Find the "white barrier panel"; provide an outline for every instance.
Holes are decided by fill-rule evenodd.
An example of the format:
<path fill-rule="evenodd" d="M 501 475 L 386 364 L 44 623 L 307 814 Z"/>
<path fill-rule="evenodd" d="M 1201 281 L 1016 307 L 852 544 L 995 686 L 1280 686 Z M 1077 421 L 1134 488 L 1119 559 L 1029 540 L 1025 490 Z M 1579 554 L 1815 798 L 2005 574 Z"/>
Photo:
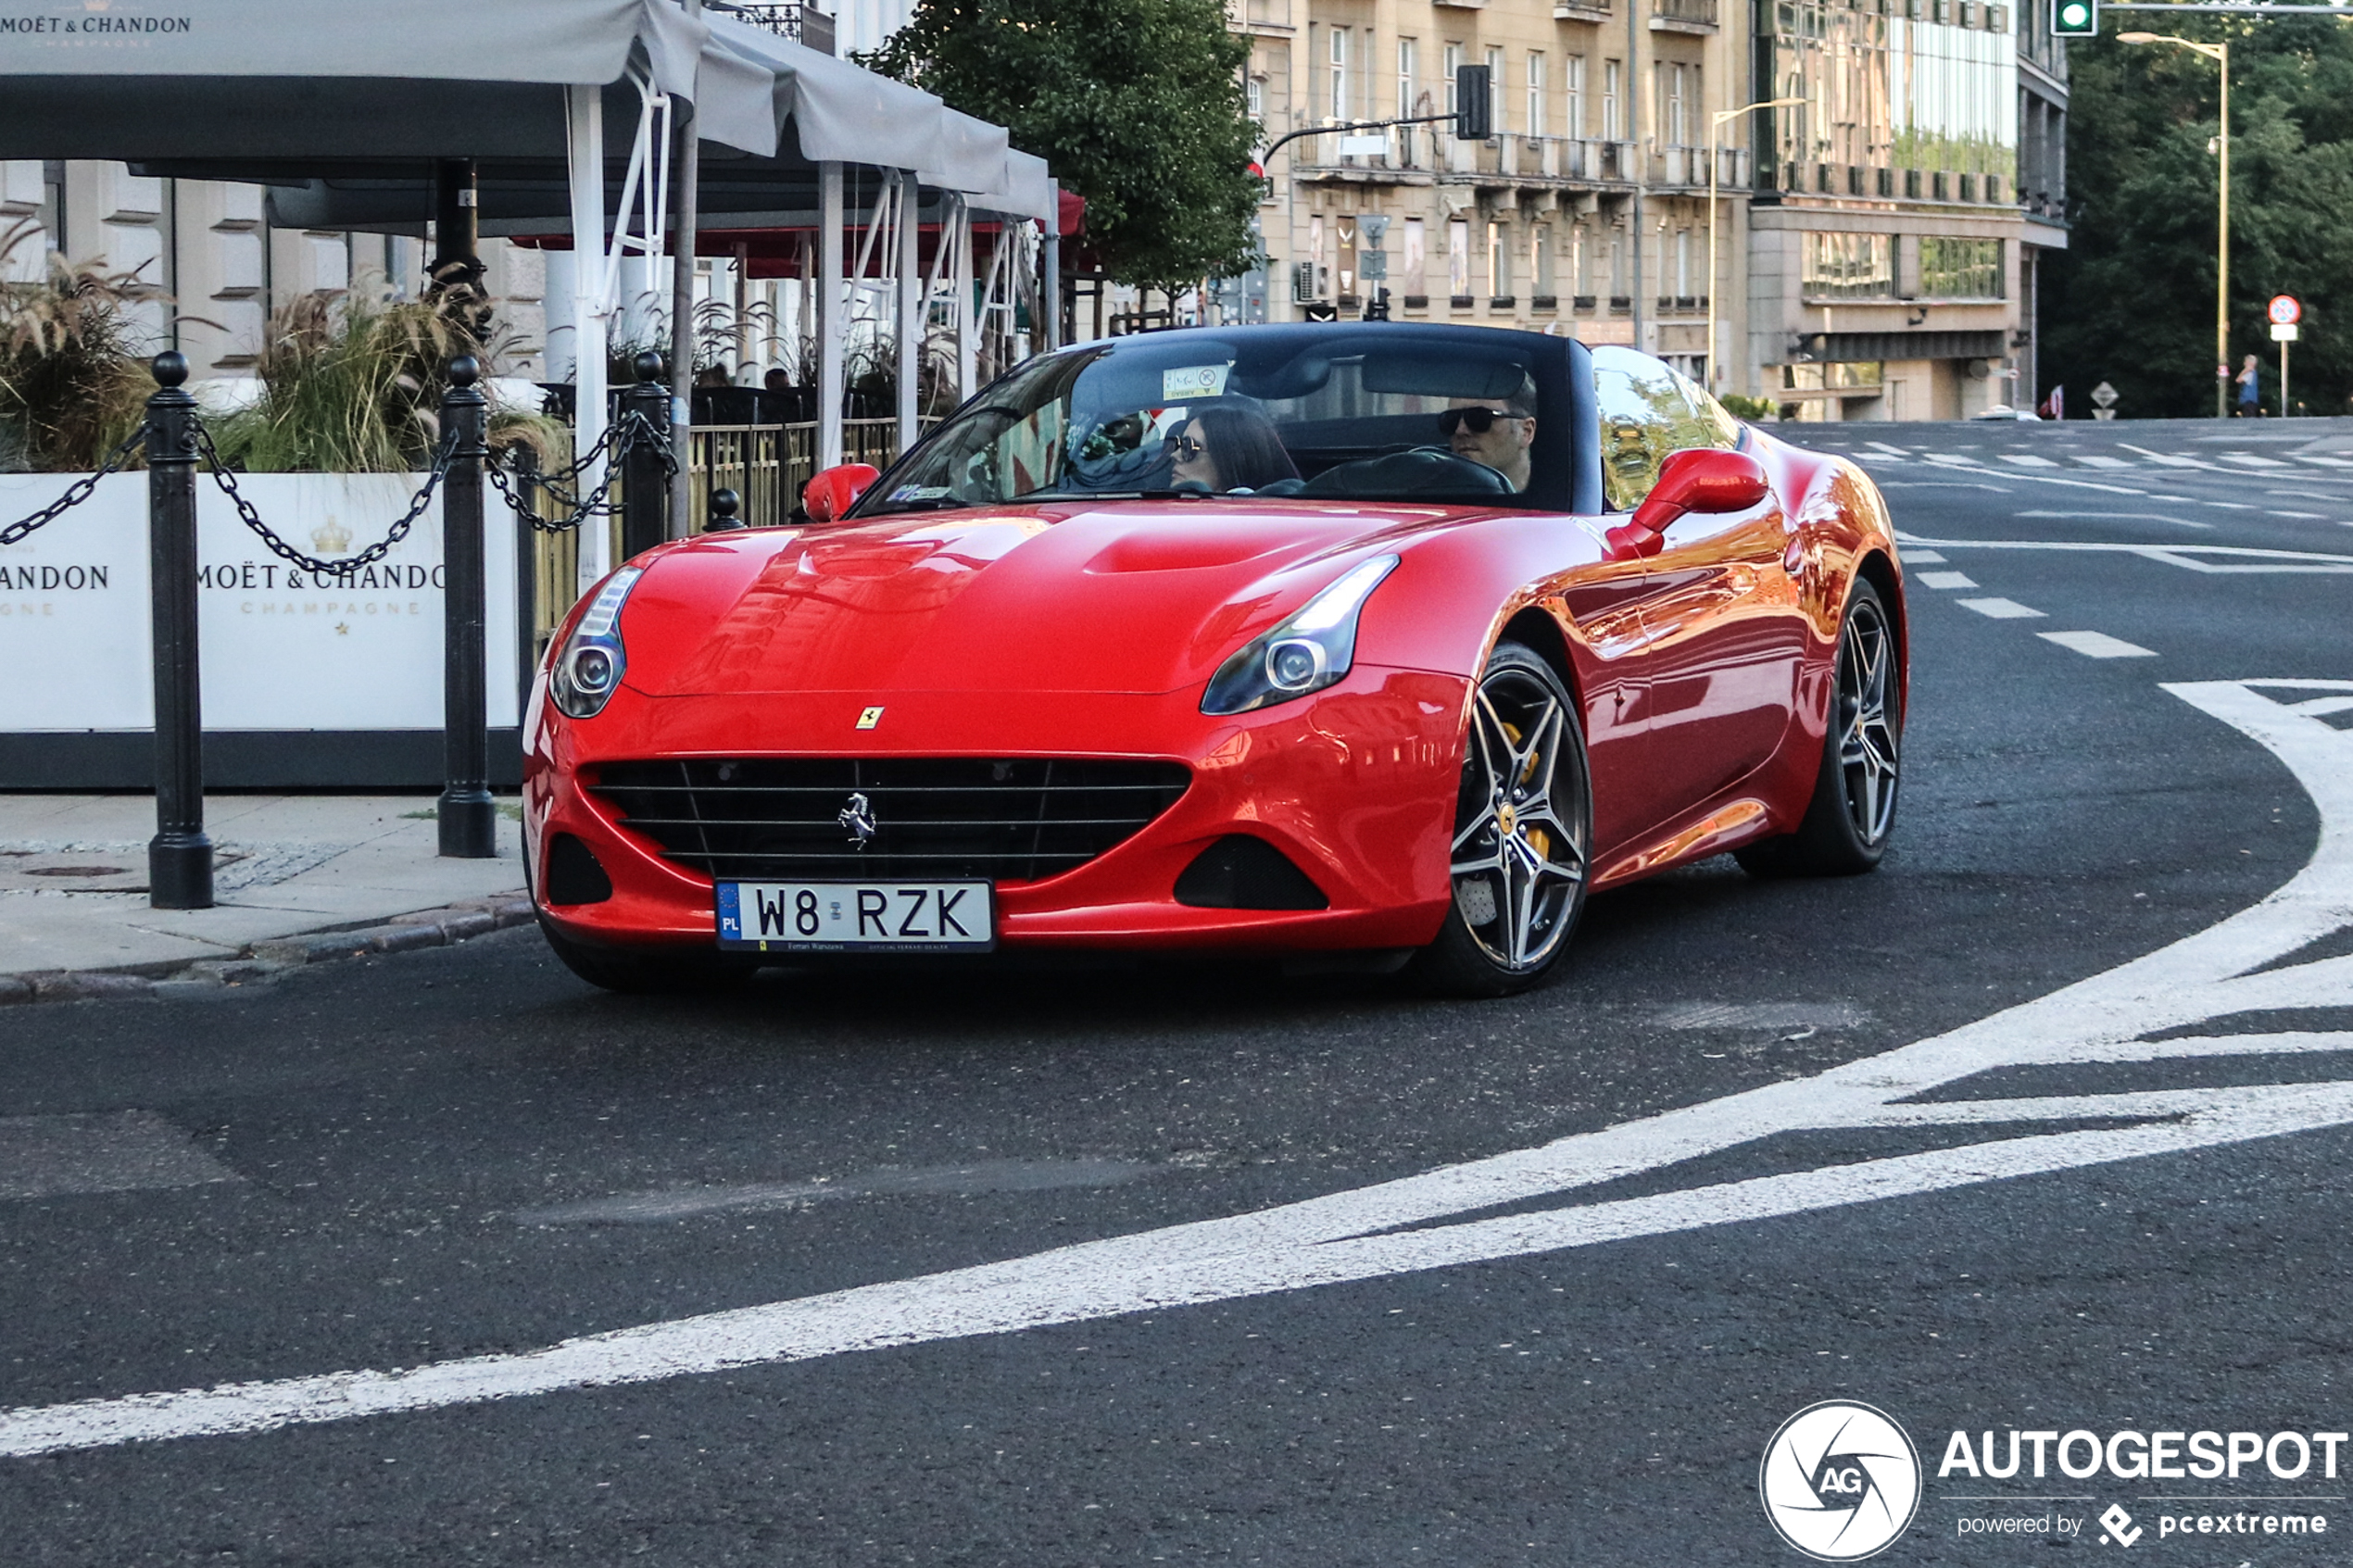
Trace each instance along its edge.
<path fill-rule="evenodd" d="M 442 729 L 444 677 L 441 497 L 380 563 L 340 578 L 318 579 L 280 560 L 245 524 L 208 475 L 198 475 L 202 706 L 208 731 L 367 731 Z M 106 477 L 90 498 L 0 556 L 0 733 L 150 729 L 154 721 L 145 473 Z M 419 474 L 240 474 L 238 485 L 266 521 L 297 549 L 324 559 L 346 557 L 378 541 L 424 481 Z M 503 501 L 485 495 L 486 663 L 490 728 L 518 724 L 516 531 Z M 76 476 L 0 474 L 0 524 L 30 514 L 57 497 Z"/>

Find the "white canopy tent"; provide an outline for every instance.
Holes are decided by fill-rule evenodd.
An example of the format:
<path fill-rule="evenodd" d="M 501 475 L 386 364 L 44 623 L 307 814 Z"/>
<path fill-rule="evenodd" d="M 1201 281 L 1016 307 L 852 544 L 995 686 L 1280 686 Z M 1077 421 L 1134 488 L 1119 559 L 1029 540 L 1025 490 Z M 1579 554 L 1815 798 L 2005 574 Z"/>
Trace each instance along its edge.
<path fill-rule="evenodd" d="M 608 332 L 624 254 L 662 255 L 673 96 L 693 103 L 704 185 L 735 211 L 815 209 L 823 222 L 819 463 L 841 458 L 844 165 L 873 167 L 900 182 L 899 326 L 903 366 L 914 364 L 923 326 L 913 295 L 914 215 L 923 185 L 944 193 L 957 208 L 1055 221 L 1043 162 L 1008 149 L 1004 131 L 947 108 L 937 98 L 722 15 L 688 12 L 675 0 L 407 0 L 395 7 L 356 0 L 212 0 L 192 12 L 153 0 L 113 0 L 105 9 L 41 14 L 0 33 L 0 156 L 121 160 L 153 173 L 257 181 L 313 203 L 301 220 L 323 227 L 392 227 L 428 199 L 419 166 L 432 159 L 472 160 L 490 212 L 569 220 L 575 254 L 576 438 L 585 451 L 605 433 Z M 602 533 L 587 530 L 580 555 L 584 586 L 610 566 Z M 914 375 L 900 376 L 902 433 L 912 436 Z"/>

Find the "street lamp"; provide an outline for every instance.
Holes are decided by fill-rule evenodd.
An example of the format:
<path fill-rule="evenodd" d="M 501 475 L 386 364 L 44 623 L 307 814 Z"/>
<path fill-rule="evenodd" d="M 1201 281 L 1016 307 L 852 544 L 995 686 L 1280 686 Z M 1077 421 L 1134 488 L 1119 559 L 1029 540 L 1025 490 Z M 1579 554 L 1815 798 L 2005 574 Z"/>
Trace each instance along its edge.
<path fill-rule="evenodd" d="M 2218 245 L 2217 336 L 2217 418 L 2227 418 L 2230 361 L 2228 330 L 2230 178 L 2229 171 L 2229 52 L 2227 44 L 2208 44 L 2173 36 L 2130 31 L 2117 35 L 2120 43 L 2138 44 L 2169 44 L 2184 47 L 2219 62 L 2221 78 L 2220 129 L 2217 143 L 2220 163 Z"/>
<path fill-rule="evenodd" d="M 1756 110 L 1806 104 L 1806 98 L 1792 96 L 1751 103 L 1733 109 L 1717 112 L 1711 116 L 1709 143 L 1708 299 L 1706 336 L 1707 383 L 1711 394 L 1720 385 L 1718 349 L 1718 217 L 1721 129 L 1726 122 Z"/>

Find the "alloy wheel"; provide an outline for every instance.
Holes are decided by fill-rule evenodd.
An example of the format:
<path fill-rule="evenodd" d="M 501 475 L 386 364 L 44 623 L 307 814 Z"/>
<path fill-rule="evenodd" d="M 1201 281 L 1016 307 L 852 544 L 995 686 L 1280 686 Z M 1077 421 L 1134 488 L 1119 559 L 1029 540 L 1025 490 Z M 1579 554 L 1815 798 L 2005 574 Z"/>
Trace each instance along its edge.
<path fill-rule="evenodd" d="M 1471 938 L 1490 963 L 1515 974 L 1540 968 L 1549 960 L 1574 925 L 1587 878 L 1588 780 L 1573 719 L 1555 685 L 1516 663 L 1491 668 L 1478 688 L 1461 784 L 1451 864 L 1455 906 Z"/>

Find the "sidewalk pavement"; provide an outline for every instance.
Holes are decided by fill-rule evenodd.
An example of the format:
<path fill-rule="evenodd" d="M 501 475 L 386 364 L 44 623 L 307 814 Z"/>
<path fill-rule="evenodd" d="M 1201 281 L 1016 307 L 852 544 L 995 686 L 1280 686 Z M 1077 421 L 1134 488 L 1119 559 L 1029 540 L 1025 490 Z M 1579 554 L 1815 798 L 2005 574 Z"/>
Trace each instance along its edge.
<path fill-rule="evenodd" d="M 466 906 L 469 920 L 452 926 L 448 939 L 470 934 L 483 913 L 503 925 L 525 920 L 515 802 L 500 801 L 496 859 L 439 859 L 433 797 L 225 795 L 207 799 L 205 822 L 215 846 L 216 908 L 174 912 L 148 907 L 145 845 L 156 830 L 152 795 L 0 795 L 0 978 L 112 970 L 157 976 L 196 962 L 249 957 L 260 945 L 324 931 L 352 931 L 420 911 Z M 0 991 L 23 991 L 24 985 L 0 983 Z M 279 961 L 303 961 L 283 949 Z"/>

